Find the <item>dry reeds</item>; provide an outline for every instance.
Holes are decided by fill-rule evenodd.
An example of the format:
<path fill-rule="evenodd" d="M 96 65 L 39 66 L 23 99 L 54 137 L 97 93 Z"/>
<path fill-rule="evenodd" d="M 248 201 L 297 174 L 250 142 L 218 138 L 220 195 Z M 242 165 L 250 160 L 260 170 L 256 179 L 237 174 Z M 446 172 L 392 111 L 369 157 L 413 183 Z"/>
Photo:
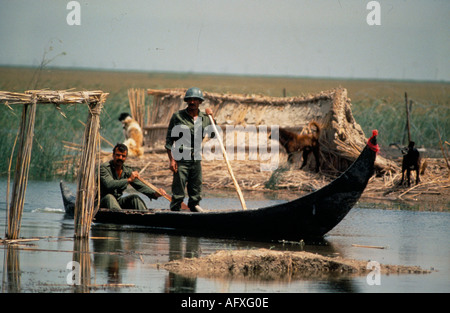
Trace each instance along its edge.
<path fill-rule="evenodd" d="M 128 89 L 128 95 L 131 114 L 132 117 L 137 121 L 141 128 L 145 127 L 144 126 L 145 106 L 145 90 L 143 89 Z"/>
<path fill-rule="evenodd" d="M 90 229 L 95 209 L 96 181 L 95 159 L 98 151 L 100 148 L 100 137 L 99 133 L 100 123 L 100 114 L 107 95 L 104 93 L 98 102 L 88 103 L 89 107 L 89 114 L 85 130 L 83 148 L 79 167 L 80 169 L 78 177 L 74 217 L 75 227 L 75 237 L 89 237 Z"/>
<path fill-rule="evenodd" d="M 31 97 L 31 102 L 23 104 L 22 116 L 21 120 L 19 136 L 19 147 L 15 171 L 13 188 L 10 207 L 8 213 L 8 224 L 6 237 L 10 239 L 18 239 L 20 232 L 21 220 L 22 216 L 28 179 L 28 175 L 30 166 L 31 154 L 33 140 L 37 99 L 34 93 Z"/>
<path fill-rule="evenodd" d="M 104 93 L 98 90 L 94 91 L 82 91 L 60 90 L 55 91 L 51 90 L 30 90 L 23 93 L 5 91 L 0 91 L 0 101 L 8 104 L 9 105 L 31 103 L 34 98 L 37 104 L 72 104 L 91 103 L 100 101 L 101 98 Z"/>

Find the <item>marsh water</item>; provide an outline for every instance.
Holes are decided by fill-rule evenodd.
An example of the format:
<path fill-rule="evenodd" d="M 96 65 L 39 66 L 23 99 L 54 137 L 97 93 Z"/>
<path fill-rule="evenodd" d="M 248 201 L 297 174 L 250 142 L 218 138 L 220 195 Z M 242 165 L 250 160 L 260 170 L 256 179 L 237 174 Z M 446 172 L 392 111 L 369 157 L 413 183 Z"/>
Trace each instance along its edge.
<path fill-rule="evenodd" d="M 65 217 L 58 181 L 45 182 L 29 180 L 23 214 L 20 237 L 39 239 L 13 246 L 0 245 L 0 274 L 2 278 L 1 293 L 13 293 L 86 292 L 95 293 L 288 293 L 327 293 L 331 292 L 366 293 L 381 293 L 450 292 L 450 213 L 423 209 L 417 206 L 412 209 L 394 203 L 381 206 L 365 202 L 358 203 L 338 226 L 326 235 L 322 242 L 308 242 L 303 246 L 294 243 L 262 242 L 173 235 L 152 232 L 145 228 L 93 224 L 91 237 L 82 249 L 85 264 L 84 277 L 87 287 L 83 288 L 73 283 L 70 263 L 80 252 L 80 243 L 73 239 L 73 220 Z M 253 249 L 258 248 L 315 252 L 323 255 L 378 262 L 382 264 L 413 265 L 433 270 L 430 274 L 381 275 L 378 284 L 369 284 L 366 276 L 347 277 L 337 275 L 298 279 L 281 278 L 276 280 L 237 278 L 189 278 L 170 273 L 161 266 L 171 260 L 208 255 L 218 250 Z M 212 195 L 207 194 L 201 206 L 212 209 L 240 208 L 240 203 L 234 195 Z M 6 220 L 6 180 L 0 180 L 0 237 L 4 239 Z M 247 207 L 260 207 L 283 201 L 260 197 L 247 200 Z M 168 202 L 163 199 L 146 203 L 151 207 L 168 207 Z M 382 247 L 378 248 L 359 247 L 355 245 Z M 75 184 L 69 184 L 70 189 L 75 190 Z"/>

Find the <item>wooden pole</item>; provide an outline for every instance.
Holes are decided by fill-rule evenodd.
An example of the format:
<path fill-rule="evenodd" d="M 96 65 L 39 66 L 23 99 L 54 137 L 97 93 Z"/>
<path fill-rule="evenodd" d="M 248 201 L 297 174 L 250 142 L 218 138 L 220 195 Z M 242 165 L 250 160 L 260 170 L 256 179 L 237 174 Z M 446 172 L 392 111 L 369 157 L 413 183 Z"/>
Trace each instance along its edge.
<path fill-rule="evenodd" d="M 234 175 L 230 164 L 227 155 L 226 151 L 221 138 L 219 135 L 217 128 L 213 119 L 211 115 L 208 115 L 209 118 L 213 127 L 214 131 L 218 138 L 220 146 L 226 162 L 228 170 L 232 179 L 239 197 L 243 210 L 247 210 L 244 198 L 238 183 Z"/>
<path fill-rule="evenodd" d="M 410 124 L 410 107 L 411 105 L 412 107 L 412 100 L 410 105 L 409 107 L 408 104 L 408 99 L 406 91 L 405 93 L 405 97 L 406 115 L 407 115 L 406 128 L 408 136 L 408 144 L 407 142 L 408 146 L 411 141 Z"/>

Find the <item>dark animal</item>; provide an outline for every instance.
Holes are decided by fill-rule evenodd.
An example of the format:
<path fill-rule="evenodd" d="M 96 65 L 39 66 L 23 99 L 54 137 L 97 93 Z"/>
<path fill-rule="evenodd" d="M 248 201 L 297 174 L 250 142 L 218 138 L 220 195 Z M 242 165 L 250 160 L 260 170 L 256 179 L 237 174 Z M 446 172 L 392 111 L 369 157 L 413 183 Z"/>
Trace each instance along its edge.
<path fill-rule="evenodd" d="M 309 130 L 313 125 L 316 130 L 308 134 L 298 134 L 287 130 L 283 128 L 279 128 L 279 137 L 278 139 L 280 143 L 285 149 L 288 155 L 288 162 L 292 164 L 294 161 L 294 155 L 297 153 L 302 152 L 303 162 L 301 166 L 301 169 L 305 167 L 308 159 L 308 155 L 312 152 L 315 158 L 315 169 L 317 173 L 319 170 L 320 146 L 319 142 L 320 128 L 319 124 L 315 121 L 309 122 Z"/>
<path fill-rule="evenodd" d="M 410 142 L 407 149 L 406 153 L 403 157 L 402 166 L 402 176 L 400 184 L 401 185 L 403 184 L 405 171 L 406 171 L 407 181 L 407 185 L 410 186 L 410 182 L 411 170 L 415 170 L 416 172 L 416 183 L 417 185 L 420 181 L 419 173 L 420 167 L 420 154 L 418 150 L 414 147 L 415 143 L 414 142 Z"/>

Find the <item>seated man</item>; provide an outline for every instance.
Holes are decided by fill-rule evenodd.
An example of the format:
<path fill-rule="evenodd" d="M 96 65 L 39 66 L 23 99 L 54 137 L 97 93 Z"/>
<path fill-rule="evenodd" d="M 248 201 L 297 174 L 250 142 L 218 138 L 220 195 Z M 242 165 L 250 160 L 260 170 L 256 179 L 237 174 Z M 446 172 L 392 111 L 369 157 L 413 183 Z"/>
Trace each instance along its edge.
<path fill-rule="evenodd" d="M 147 210 L 146 205 L 139 195 L 135 194 L 131 195 L 123 196 L 123 193 L 129 184 L 137 191 L 146 195 L 151 199 L 156 199 L 161 195 L 154 191 L 141 181 L 137 171 L 132 171 L 132 169 L 124 164 L 128 153 L 128 149 L 126 145 L 119 143 L 113 148 L 113 159 L 108 162 L 102 164 L 100 168 L 100 191 L 101 195 L 100 208 L 107 208 L 114 211 L 119 211 L 123 209 L 136 210 Z"/>

